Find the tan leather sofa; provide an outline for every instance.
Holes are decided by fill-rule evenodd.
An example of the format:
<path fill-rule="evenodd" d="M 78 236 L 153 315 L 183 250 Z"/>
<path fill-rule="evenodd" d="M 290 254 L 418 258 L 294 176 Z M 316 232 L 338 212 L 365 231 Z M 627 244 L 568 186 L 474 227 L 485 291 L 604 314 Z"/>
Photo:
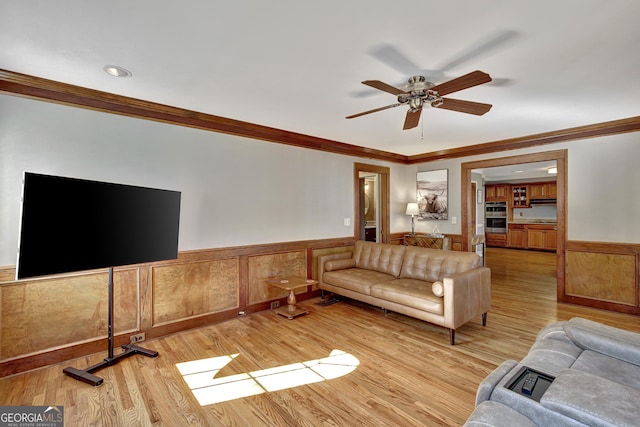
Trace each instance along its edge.
<path fill-rule="evenodd" d="M 383 308 L 448 328 L 451 344 L 455 344 L 455 329 L 482 315 L 482 324 L 486 326 L 486 315 L 490 308 L 490 269 L 480 266 L 480 257 L 474 252 L 449 251 L 411 246 L 392 245 L 358 240 L 352 252 L 319 256 L 318 280 L 320 289 Z"/>

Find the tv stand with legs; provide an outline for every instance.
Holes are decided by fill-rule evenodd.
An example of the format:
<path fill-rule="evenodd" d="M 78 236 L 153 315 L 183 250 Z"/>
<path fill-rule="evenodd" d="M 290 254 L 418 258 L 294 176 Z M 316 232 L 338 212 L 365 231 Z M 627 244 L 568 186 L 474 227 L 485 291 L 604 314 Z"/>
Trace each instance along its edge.
<path fill-rule="evenodd" d="M 63 373 L 77 380 L 85 382 L 94 386 L 98 386 L 103 383 L 103 379 L 92 373 L 117 363 L 121 360 L 130 356 L 137 354 L 153 358 L 155 358 L 159 355 L 157 351 L 149 350 L 133 344 L 132 343 L 126 344 L 121 347 L 124 351 L 114 356 L 114 348 L 113 308 L 114 304 L 113 299 L 113 268 L 110 267 L 108 273 L 108 357 L 101 362 L 85 369 L 79 369 L 72 367 L 63 368 Z"/>

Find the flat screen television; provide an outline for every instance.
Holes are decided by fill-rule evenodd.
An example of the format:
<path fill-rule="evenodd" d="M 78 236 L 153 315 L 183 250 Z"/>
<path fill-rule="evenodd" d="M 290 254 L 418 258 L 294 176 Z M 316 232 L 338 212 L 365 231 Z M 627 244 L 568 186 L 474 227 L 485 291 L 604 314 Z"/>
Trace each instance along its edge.
<path fill-rule="evenodd" d="M 25 172 L 23 180 L 22 206 L 16 279 L 173 259 L 177 258 L 181 192 Z"/>

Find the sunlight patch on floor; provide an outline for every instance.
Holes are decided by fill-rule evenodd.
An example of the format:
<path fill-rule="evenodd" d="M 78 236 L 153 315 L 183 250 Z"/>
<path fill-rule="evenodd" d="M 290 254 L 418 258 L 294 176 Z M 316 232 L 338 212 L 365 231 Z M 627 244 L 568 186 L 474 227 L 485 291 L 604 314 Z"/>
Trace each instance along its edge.
<path fill-rule="evenodd" d="M 229 355 L 186 362 L 176 364 L 177 368 L 201 406 L 222 402 L 263 393 L 270 392 L 323 381 L 340 377 L 352 372 L 359 364 L 359 360 L 351 354 L 338 350 L 333 350 L 328 357 L 255 371 L 218 378 L 216 376 L 222 368 L 233 361 L 239 354 Z"/>

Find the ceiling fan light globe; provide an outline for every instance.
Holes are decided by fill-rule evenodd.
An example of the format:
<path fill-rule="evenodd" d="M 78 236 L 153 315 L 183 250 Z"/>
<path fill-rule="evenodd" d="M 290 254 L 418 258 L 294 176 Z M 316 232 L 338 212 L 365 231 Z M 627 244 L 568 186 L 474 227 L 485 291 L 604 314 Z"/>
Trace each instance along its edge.
<path fill-rule="evenodd" d="M 409 103 L 410 109 L 415 111 L 421 109 L 423 105 L 423 101 L 422 98 L 418 98 L 412 98 Z"/>

